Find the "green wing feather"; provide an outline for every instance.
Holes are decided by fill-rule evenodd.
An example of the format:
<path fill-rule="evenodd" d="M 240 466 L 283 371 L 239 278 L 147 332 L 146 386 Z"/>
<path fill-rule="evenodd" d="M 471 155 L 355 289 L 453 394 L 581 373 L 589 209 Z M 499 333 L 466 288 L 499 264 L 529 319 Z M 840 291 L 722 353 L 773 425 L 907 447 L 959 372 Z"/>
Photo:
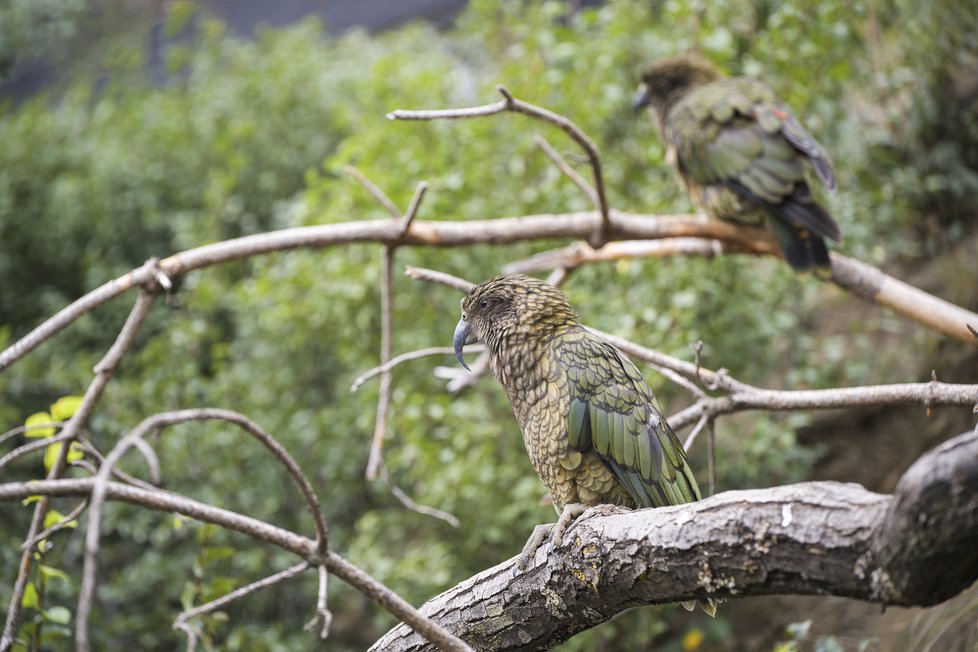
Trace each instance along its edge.
<path fill-rule="evenodd" d="M 700 493 L 679 441 L 655 406 L 652 390 L 636 367 L 613 346 L 579 326 L 563 336 L 560 346 L 560 359 L 570 387 L 570 405 L 566 419 L 570 447 L 582 452 L 591 448 L 600 456 L 637 505 L 647 507 L 691 502 L 700 498 Z"/>

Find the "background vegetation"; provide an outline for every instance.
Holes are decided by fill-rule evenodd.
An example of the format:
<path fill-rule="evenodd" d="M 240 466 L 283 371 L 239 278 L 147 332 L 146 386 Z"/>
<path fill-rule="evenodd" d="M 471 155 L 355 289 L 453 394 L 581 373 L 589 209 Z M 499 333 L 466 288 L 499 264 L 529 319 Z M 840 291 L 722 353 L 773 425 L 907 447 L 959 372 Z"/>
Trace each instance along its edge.
<path fill-rule="evenodd" d="M 726 3 L 614 1 L 577 11 L 563 2 L 505 3 L 474 0 L 447 32 L 419 22 L 380 35 L 356 31 L 336 36 L 311 19 L 244 39 L 189 2 L 166 4 L 158 62 L 146 60 L 145 38 L 154 16 L 115 21 L 78 3 L 13 2 L 0 9 L 0 73 L 9 76 L 23 58 L 50 56 L 66 73 L 45 94 L 2 108 L 0 123 L 0 347 L 76 297 L 147 259 L 230 237 L 282 227 L 387 217 L 385 211 L 341 169 L 354 164 L 403 207 L 420 179 L 432 184 L 421 217 L 463 219 L 589 209 L 587 200 L 532 143 L 540 125 L 515 115 L 451 123 L 391 123 L 383 115 L 394 108 L 439 108 L 492 102 L 499 82 L 522 98 L 567 115 L 592 136 L 603 154 L 611 205 L 622 210 L 674 213 L 692 208 L 674 180 L 650 122 L 631 114 L 630 96 L 645 61 L 695 48 L 734 74 L 763 75 L 834 155 L 841 191 L 826 200 L 846 233 L 845 253 L 910 274 L 929 261 L 972 259 L 953 252 L 974 237 L 978 163 L 978 6 L 949 0 L 836 2 L 744 0 Z M 90 428 L 98 442 L 112 442 L 151 412 L 213 405 L 243 411 L 280 439 L 321 487 L 333 546 L 415 603 L 518 552 L 532 526 L 554 516 L 529 465 L 505 398 L 491 378 L 455 397 L 430 372 L 451 359 L 417 361 L 397 369 L 387 459 L 394 479 L 416 499 L 460 516 L 459 529 L 404 509 L 381 484 L 363 480 L 374 415 L 376 383 L 350 394 L 351 380 L 378 361 L 380 249 L 372 245 L 274 255 L 189 276 L 166 307 L 156 307 L 135 355 L 127 358 Z M 878 310 L 854 312 L 851 299 L 772 260 L 732 257 L 711 260 L 632 261 L 581 269 L 565 289 L 589 324 L 686 358 L 691 343 L 702 338 L 706 362 L 755 383 L 788 389 L 915 379 L 938 356 L 965 356 L 966 345 L 943 342 Z M 182 604 L 197 604 L 292 561 L 227 533 L 120 505 L 106 515 L 100 599 L 93 624 L 95 648 L 173 649 L 180 637 L 169 626 Z M 259 448 L 223 427 L 195 424 L 158 442 L 166 484 L 187 494 L 294 528 L 307 523 L 285 477 L 274 470 Z M 81 393 L 129 307 L 125 300 L 99 310 L 0 376 L 0 425 L 13 427 L 62 396 Z M 720 423 L 720 489 L 765 486 L 804 479 L 822 449 L 798 445 L 794 433 L 807 417 L 753 414 Z M 310 616 L 315 588 L 312 576 L 254 596 L 207 622 L 209 645 L 223 650 L 306 649 L 314 644 L 301 626 Z M 567 644 L 564 649 L 737 649 L 735 624 L 722 616 L 710 622 L 667 608 L 634 611 Z M 396 280 L 394 352 L 448 343 L 459 310 L 456 293 Z M 398 251 L 397 263 L 435 267 L 475 281 L 496 273 L 501 265 L 557 243 L 513 247 Z M 330 596 L 336 618 L 328 649 L 362 649 L 393 623 L 354 592 L 336 582 Z M 7 603 L 30 508 L 0 503 L 0 604 Z M 46 605 L 74 605 L 81 538 L 61 535 L 46 562 L 71 576 L 47 582 Z M 928 276 L 935 292 L 975 309 L 978 303 L 974 262 Z M 682 395 L 659 377 L 649 376 L 667 413 L 681 407 Z M 38 477 L 42 462 L 33 459 L 4 471 L 5 479 Z M 576 150 L 560 133 L 545 134 L 566 153 Z M 62 35 L 59 48 L 36 50 L 52 34 Z M 784 622 L 763 623 L 776 639 Z M 48 637 L 68 632 L 49 624 Z"/>

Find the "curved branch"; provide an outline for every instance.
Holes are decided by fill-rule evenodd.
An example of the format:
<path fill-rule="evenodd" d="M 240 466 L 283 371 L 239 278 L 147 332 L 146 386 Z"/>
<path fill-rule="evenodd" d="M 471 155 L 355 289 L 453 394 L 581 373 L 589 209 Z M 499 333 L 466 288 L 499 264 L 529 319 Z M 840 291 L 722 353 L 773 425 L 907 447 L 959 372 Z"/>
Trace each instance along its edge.
<path fill-rule="evenodd" d="M 317 566 L 325 565 L 332 574 L 346 582 L 438 645 L 440 649 L 456 652 L 471 652 L 471 648 L 425 616 L 387 587 L 333 551 L 328 550 L 321 554 L 317 551 L 318 545 L 314 540 L 245 515 L 210 505 L 162 489 L 150 490 L 109 481 L 105 486 L 105 499 L 124 502 L 153 510 L 178 514 L 203 522 L 212 523 L 284 549 Z M 0 484 L 0 501 L 21 500 L 30 496 L 41 495 L 49 498 L 70 496 L 85 497 L 92 495 L 95 484 L 94 478 L 47 480 Z"/>
<path fill-rule="evenodd" d="M 546 649 L 633 606 L 703 598 L 782 594 L 830 594 L 899 606 L 932 605 L 951 598 L 978 578 L 978 435 L 967 432 L 925 456 L 903 477 L 894 496 L 877 495 L 855 484 L 813 482 L 761 490 L 726 492 L 693 504 L 590 517 L 575 525 L 561 550 L 548 554 L 541 548 L 531 569 L 513 577 L 514 558 L 471 578 L 425 604 L 421 611 L 451 630 L 472 636 L 484 650 Z M 393 628 L 370 649 L 395 652 L 432 649 L 403 625 Z M 935 572 L 926 559 L 953 565 L 953 582 L 943 573 Z M 921 529 L 917 519 L 923 514 L 937 527 Z"/>

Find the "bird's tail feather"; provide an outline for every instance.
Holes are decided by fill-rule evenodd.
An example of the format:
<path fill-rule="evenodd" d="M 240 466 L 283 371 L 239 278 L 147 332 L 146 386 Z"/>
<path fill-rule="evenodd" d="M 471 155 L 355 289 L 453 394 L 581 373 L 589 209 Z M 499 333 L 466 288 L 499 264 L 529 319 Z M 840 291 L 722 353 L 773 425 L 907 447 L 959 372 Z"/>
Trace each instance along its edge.
<path fill-rule="evenodd" d="M 815 268 L 817 273 L 829 270 L 831 265 L 828 250 L 823 239 L 810 231 L 787 224 L 773 217 L 768 220 L 770 228 L 778 241 L 786 260 L 792 268 L 798 271 L 807 271 Z"/>

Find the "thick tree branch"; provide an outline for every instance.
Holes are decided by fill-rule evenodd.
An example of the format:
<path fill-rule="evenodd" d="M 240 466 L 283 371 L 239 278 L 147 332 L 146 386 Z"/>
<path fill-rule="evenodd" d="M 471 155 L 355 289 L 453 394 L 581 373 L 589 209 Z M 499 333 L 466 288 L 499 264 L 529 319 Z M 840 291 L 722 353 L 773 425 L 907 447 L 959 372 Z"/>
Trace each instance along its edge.
<path fill-rule="evenodd" d="M 696 598 L 788 594 L 837 595 L 890 605 L 927 606 L 947 600 L 978 579 L 978 433 L 966 433 L 925 455 L 904 475 L 893 497 L 872 493 L 855 484 L 813 482 L 761 490 L 726 492 L 693 504 L 586 518 L 570 531 L 563 548 L 548 554 L 542 547 L 528 571 L 513 577 L 515 558 L 483 572 L 426 603 L 421 611 L 483 650 L 546 649 L 637 604 L 669 603 Z M 393 652 L 433 649 L 403 625 L 393 628 L 370 649 Z"/>

